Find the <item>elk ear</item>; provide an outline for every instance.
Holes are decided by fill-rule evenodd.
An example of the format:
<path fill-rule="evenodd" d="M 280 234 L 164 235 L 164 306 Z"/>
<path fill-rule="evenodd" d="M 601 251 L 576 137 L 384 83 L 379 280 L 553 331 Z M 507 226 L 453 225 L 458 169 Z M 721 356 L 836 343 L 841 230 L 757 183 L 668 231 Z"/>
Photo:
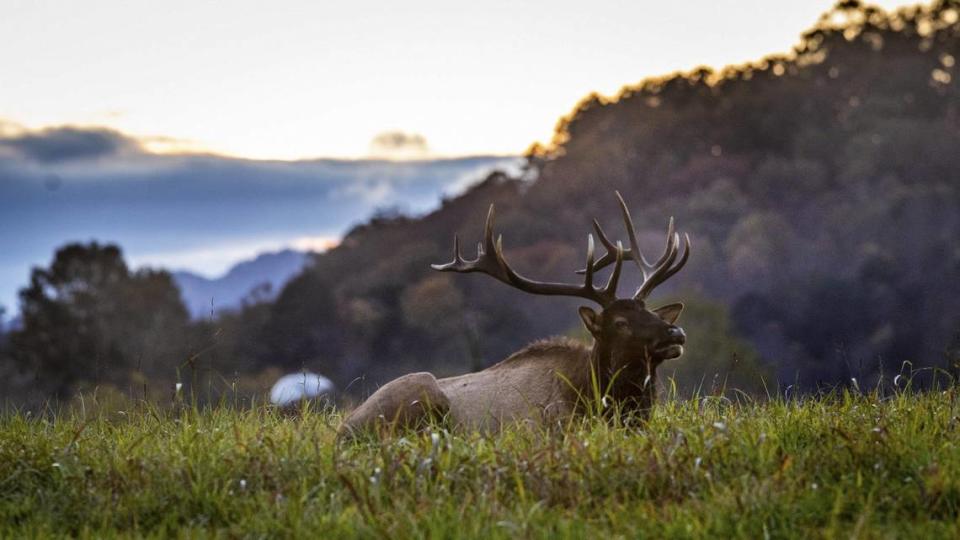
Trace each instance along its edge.
<path fill-rule="evenodd" d="M 670 324 L 674 324 L 678 319 L 684 307 L 684 304 L 679 302 L 666 305 L 655 309 L 653 312 L 663 320 Z"/>
<path fill-rule="evenodd" d="M 585 306 L 579 308 L 578 312 L 587 330 L 595 337 L 601 335 L 601 330 L 600 315 L 591 308 Z"/>

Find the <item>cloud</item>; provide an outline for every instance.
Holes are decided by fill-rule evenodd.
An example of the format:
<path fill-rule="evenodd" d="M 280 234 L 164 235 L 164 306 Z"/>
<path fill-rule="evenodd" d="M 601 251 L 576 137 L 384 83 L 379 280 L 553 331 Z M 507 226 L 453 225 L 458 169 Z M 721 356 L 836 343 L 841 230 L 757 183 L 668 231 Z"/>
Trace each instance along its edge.
<path fill-rule="evenodd" d="M 138 153 L 142 151 L 140 144 L 134 139 L 114 130 L 106 128 L 87 128 L 67 126 L 61 126 L 34 130 L 0 130 L 0 152 L 11 154 L 24 160 L 45 164 L 52 164 L 112 157 L 128 153 Z"/>
<path fill-rule="evenodd" d="M 492 162 L 478 162 L 475 166 L 458 171 L 451 181 L 443 190 L 444 196 L 451 197 L 459 195 L 494 171 L 501 171 L 514 178 L 521 178 L 525 173 L 524 167 L 526 159 L 518 157 L 504 157 Z"/>
<path fill-rule="evenodd" d="M 395 158 L 425 157 L 429 152 L 429 147 L 426 139 L 423 135 L 415 133 L 409 133 L 401 131 L 387 131 L 377 135 L 371 140 L 370 147 L 371 155 L 380 157 Z"/>
<path fill-rule="evenodd" d="M 200 143 L 189 139 L 157 135 L 138 137 L 137 140 L 144 151 L 157 154 L 209 154 Z"/>
<path fill-rule="evenodd" d="M 38 163 L 19 157 L 10 161 L 0 160 L 0 276 L 0 304 L 15 310 L 17 289 L 28 283 L 31 267 L 46 265 L 55 249 L 70 241 L 118 242 L 133 265 L 156 264 L 214 275 L 262 250 L 274 250 L 285 246 L 322 249 L 373 214 L 378 207 L 400 206 L 413 215 L 434 209 L 452 182 L 460 185 L 468 175 L 480 180 L 490 169 L 502 167 L 505 158 L 479 156 L 466 158 L 410 161 L 318 160 L 291 162 L 246 160 L 212 155 L 152 155 L 148 152 L 58 163 Z M 14 138 L 0 133 L 0 144 Z"/>

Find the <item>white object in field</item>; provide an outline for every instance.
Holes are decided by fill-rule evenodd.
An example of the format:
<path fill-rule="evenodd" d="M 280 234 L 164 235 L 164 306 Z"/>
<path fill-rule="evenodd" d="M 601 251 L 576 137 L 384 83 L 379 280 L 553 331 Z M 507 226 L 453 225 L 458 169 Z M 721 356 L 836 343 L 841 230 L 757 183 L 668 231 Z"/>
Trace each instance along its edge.
<path fill-rule="evenodd" d="M 270 401 L 275 405 L 282 407 L 290 405 L 305 399 L 313 399 L 333 390 L 333 385 L 330 380 L 322 376 L 308 372 L 302 372 L 285 375 L 276 381 L 270 392 Z"/>

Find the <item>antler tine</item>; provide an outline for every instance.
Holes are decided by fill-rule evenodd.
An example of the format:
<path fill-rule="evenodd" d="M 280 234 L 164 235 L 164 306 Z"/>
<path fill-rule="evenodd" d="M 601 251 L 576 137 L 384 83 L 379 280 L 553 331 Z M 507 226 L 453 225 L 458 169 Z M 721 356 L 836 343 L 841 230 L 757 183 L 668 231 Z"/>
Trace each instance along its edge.
<path fill-rule="evenodd" d="M 593 227 L 601 244 L 605 247 L 606 251 L 603 256 L 594 263 L 593 268 L 594 271 L 600 270 L 608 265 L 616 259 L 616 255 L 617 247 L 609 240 L 598 221 L 594 218 L 593 223 Z M 580 269 L 574 272 L 580 276 L 586 273 L 586 269 Z"/>
<path fill-rule="evenodd" d="M 454 244 L 454 259 L 450 263 L 438 264 L 432 264 L 431 266 L 434 270 L 443 271 L 451 270 L 457 268 L 462 268 L 464 261 L 460 255 L 458 236 L 455 233 Z"/>
<path fill-rule="evenodd" d="M 645 276 L 644 281 L 638 289 L 634 296 L 635 299 L 644 299 L 652 289 L 654 284 L 659 281 L 660 277 L 668 270 L 675 260 L 677 255 L 679 238 L 676 233 L 668 239 L 667 247 L 668 253 L 667 259 L 652 272 L 649 276 Z"/>
<path fill-rule="evenodd" d="M 632 258 L 638 265 L 645 279 L 647 278 L 647 270 L 644 266 L 650 266 L 643 255 L 639 247 L 633 222 L 627 206 L 619 191 L 614 191 L 618 200 L 630 244 L 630 251 Z"/>
<path fill-rule="evenodd" d="M 484 254 L 495 253 L 496 251 L 496 246 L 493 239 L 493 225 L 495 214 L 495 209 L 492 203 L 489 208 L 487 217 L 485 222 L 483 243 L 484 245 Z"/>
<path fill-rule="evenodd" d="M 639 246 L 636 235 L 636 230 L 627 206 L 619 191 L 615 191 L 627 233 L 630 246 L 624 250 L 624 256 L 633 260 L 642 273 L 644 280 L 648 279 L 654 270 L 665 261 L 669 253 L 669 247 L 667 247 L 655 263 L 650 263 L 645 257 Z M 615 257 L 612 243 L 603 231 L 598 222 L 594 219 L 594 227 L 600 240 L 608 248 L 608 252 L 595 263 L 595 270 L 600 270 L 613 262 Z M 667 238 L 672 237 L 675 231 L 674 226 L 674 219 L 671 215 L 668 225 Z M 578 270 L 577 274 L 582 274 L 583 270 Z"/>
<path fill-rule="evenodd" d="M 461 253 L 460 246 L 459 236 L 455 232 L 454 239 L 454 262 L 462 262 L 463 260 Z"/>
<path fill-rule="evenodd" d="M 645 280 L 665 261 L 670 251 L 669 244 L 665 249 L 663 253 L 654 264 L 648 262 L 639 246 L 636 236 L 636 230 L 631 217 L 629 210 L 620 192 L 616 190 L 615 194 L 618 200 L 621 210 L 631 247 L 626 253 L 635 261 Z M 674 219 L 671 215 L 668 224 L 667 239 L 672 238 L 675 232 L 674 227 Z"/>
<path fill-rule="evenodd" d="M 674 218 L 672 215 L 669 219 L 668 224 L 667 237 L 668 239 L 674 236 L 675 232 L 674 222 Z M 656 267 L 662 264 L 666 258 L 668 254 L 668 250 L 666 248 L 664 252 L 661 256 L 656 263 L 650 266 L 652 267 Z"/>
<path fill-rule="evenodd" d="M 455 236 L 455 251 L 454 260 L 448 263 L 430 265 L 434 269 L 440 271 L 450 271 L 462 273 L 481 272 L 489 275 L 502 282 L 529 293 L 547 295 L 573 296 L 590 300 L 606 306 L 615 300 L 616 281 L 619 277 L 619 267 L 623 257 L 621 249 L 617 257 L 619 263 L 606 287 L 598 289 L 593 286 L 594 270 L 594 256 L 595 248 L 592 235 L 588 235 L 587 269 L 583 285 L 578 285 L 535 281 L 524 277 L 511 268 L 503 256 L 502 235 L 494 242 L 493 236 L 494 206 L 491 205 L 485 226 L 483 242 L 478 247 L 478 257 L 474 260 L 463 260 L 459 255 L 459 241 Z"/>
<path fill-rule="evenodd" d="M 649 279 L 646 279 L 634 296 L 634 299 L 641 300 L 645 299 L 653 289 L 683 268 L 688 260 L 691 248 L 690 239 L 688 234 L 684 234 L 684 243 L 683 254 L 675 266 L 674 263 L 680 250 L 679 245 L 679 234 L 674 233 L 668 243 L 669 254 L 665 261 L 660 265 L 656 269 Z"/>
<path fill-rule="evenodd" d="M 622 247 L 622 243 L 618 240 L 615 247 L 616 259 L 614 269 L 610 276 L 604 289 L 604 292 L 609 294 L 615 297 L 622 267 L 624 252 Z"/>
<path fill-rule="evenodd" d="M 594 229 L 598 236 L 598 238 L 607 250 L 607 254 L 605 256 L 615 257 L 616 246 L 612 243 L 606 235 L 597 219 L 593 219 L 592 224 Z"/>
<path fill-rule="evenodd" d="M 691 244 L 689 234 L 684 233 L 684 250 L 679 262 L 664 274 L 662 278 L 658 283 L 653 285 L 650 289 L 665 281 L 678 272 L 687 263 L 690 254 Z"/>
<path fill-rule="evenodd" d="M 594 272 L 593 267 L 595 246 L 593 236 L 588 233 L 588 243 L 586 265 L 587 270 L 584 279 L 584 287 L 593 290 L 593 282 Z"/>
<path fill-rule="evenodd" d="M 477 258 L 473 260 L 467 260 L 462 257 L 460 250 L 460 243 L 458 234 L 454 234 L 454 258 L 452 262 L 441 264 L 432 264 L 431 268 L 438 271 L 454 271 L 463 273 L 476 272 L 487 272 L 492 269 L 488 255 L 496 250 L 492 239 L 492 232 L 494 216 L 494 205 L 490 205 L 485 226 L 485 233 L 484 242 L 478 243 L 477 250 Z M 483 244 L 487 245 L 486 249 Z"/>

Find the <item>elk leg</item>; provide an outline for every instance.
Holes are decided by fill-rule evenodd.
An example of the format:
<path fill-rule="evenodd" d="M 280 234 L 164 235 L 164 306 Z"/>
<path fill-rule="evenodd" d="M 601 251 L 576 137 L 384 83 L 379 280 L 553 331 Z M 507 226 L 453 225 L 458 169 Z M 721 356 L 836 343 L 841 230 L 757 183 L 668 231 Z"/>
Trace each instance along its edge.
<path fill-rule="evenodd" d="M 439 386 L 435 377 L 426 371 L 406 375 L 398 378 L 381 387 L 363 403 L 348 415 L 338 430 L 338 438 L 351 438 L 364 432 L 373 432 L 394 431 L 398 429 L 418 429 L 426 426 L 432 421 L 441 420 L 449 411 L 449 399 Z"/>

